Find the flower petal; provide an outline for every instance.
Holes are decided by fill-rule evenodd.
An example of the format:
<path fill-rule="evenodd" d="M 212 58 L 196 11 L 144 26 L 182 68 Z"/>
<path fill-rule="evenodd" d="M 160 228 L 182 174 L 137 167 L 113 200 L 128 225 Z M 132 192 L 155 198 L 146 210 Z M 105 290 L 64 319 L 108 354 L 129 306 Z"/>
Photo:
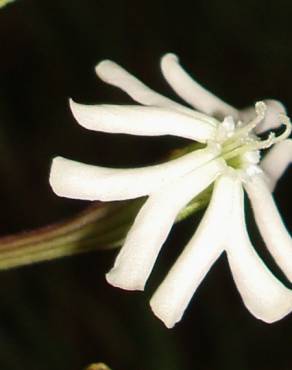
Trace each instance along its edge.
<path fill-rule="evenodd" d="M 223 242 L 227 231 L 230 214 L 232 207 L 232 198 L 230 195 L 233 189 L 233 179 L 228 176 L 222 175 L 216 181 L 211 201 L 205 214 L 196 232 L 185 248 L 152 298 L 150 304 L 153 311 L 164 323 L 169 328 L 173 327 L 181 318 L 193 295 L 203 279 L 222 252 L 224 247 Z"/>
<path fill-rule="evenodd" d="M 178 57 L 171 53 L 164 56 L 161 61 L 161 67 L 164 77 L 176 93 L 192 106 L 202 112 L 209 115 L 218 116 L 221 118 L 231 115 L 235 120 L 238 116 L 238 113 L 236 109 L 224 102 L 208 91 L 190 77 L 180 65 Z"/>
<path fill-rule="evenodd" d="M 283 174 L 292 161 L 292 142 L 291 138 L 286 140 L 282 141 L 273 146 L 265 156 L 261 162 L 261 167 L 268 176 L 269 181 L 268 185 L 270 190 L 273 191 L 275 187 L 277 182 Z"/>
<path fill-rule="evenodd" d="M 271 272 L 259 257 L 251 244 L 247 233 L 244 216 L 243 191 L 241 184 L 238 182 L 236 191 L 233 195 L 233 208 L 232 217 L 230 221 L 230 234 L 227 243 L 226 248 L 229 264 L 237 287 L 244 303 L 250 312 L 257 318 L 269 323 L 279 320 L 292 311 L 292 291 L 285 287 Z"/>
<path fill-rule="evenodd" d="M 109 60 L 105 60 L 97 65 L 96 70 L 97 75 L 105 82 L 120 88 L 124 91 L 136 101 L 144 105 L 165 108 L 186 114 L 216 126 L 219 122 L 217 120 L 195 111 L 178 103 L 173 101 L 154 91 L 140 81 L 135 77 L 127 72 L 127 71 L 117 64 Z"/>
<path fill-rule="evenodd" d="M 74 161 L 61 157 L 54 158 L 52 163 L 49 181 L 54 191 L 57 195 L 75 199 L 108 201 L 123 200 L 145 196 L 166 185 L 175 179 L 191 171 L 214 158 L 218 154 L 217 147 L 209 145 L 206 149 L 198 150 L 171 161 L 157 165 L 131 169 L 118 169 L 108 168 L 90 165 Z"/>
<path fill-rule="evenodd" d="M 180 105 L 154 91 L 144 84 L 134 76 L 128 72 L 123 68 L 114 62 L 109 60 L 105 60 L 96 65 L 96 72 L 100 79 L 107 83 L 117 87 L 124 91 L 136 101 L 144 105 L 148 105 L 161 107 L 174 108 Z"/>
<path fill-rule="evenodd" d="M 262 122 L 256 126 L 255 131 L 258 135 L 266 131 L 274 129 L 279 127 L 282 123 L 280 117 L 281 114 L 285 114 L 286 110 L 282 103 L 276 100 L 268 99 L 262 101 L 266 104 L 267 110 L 265 116 Z M 254 107 L 249 107 L 251 108 L 246 108 L 240 111 L 239 112 L 239 116 L 242 121 L 245 122 L 251 121 L 255 117 L 255 112 Z"/>
<path fill-rule="evenodd" d="M 163 108 L 136 106 L 102 105 L 84 105 L 76 103 L 71 100 L 70 104 L 73 115 L 80 125 L 88 129 L 98 131 L 110 133 L 121 133 L 135 135 L 152 136 L 171 135 L 183 137 L 204 143 L 213 138 L 215 131 L 215 127 L 210 124 L 198 119 L 173 111 Z"/>
<path fill-rule="evenodd" d="M 170 185 L 160 190 L 159 193 L 152 194 L 142 207 L 132 227 L 127 236 L 125 243 L 120 252 L 111 271 L 106 276 L 108 282 L 113 285 L 124 289 L 133 290 L 143 290 L 146 281 L 152 269 L 159 252 L 168 235 L 178 213 L 190 200 L 211 184 L 214 180 L 225 167 L 224 161 L 217 159 L 175 181 Z"/>
<path fill-rule="evenodd" d="M 267 247 L 277 263 L 291 282 L 292 282 L 292 240 L 282 221 L 281 217 L 275 204 L 273 197 L 264 180 L 259 176 L 253 176 L 250 180 L 246 182 L 245 187 L 252 205 L 253 210 L 256 222 Z"/>

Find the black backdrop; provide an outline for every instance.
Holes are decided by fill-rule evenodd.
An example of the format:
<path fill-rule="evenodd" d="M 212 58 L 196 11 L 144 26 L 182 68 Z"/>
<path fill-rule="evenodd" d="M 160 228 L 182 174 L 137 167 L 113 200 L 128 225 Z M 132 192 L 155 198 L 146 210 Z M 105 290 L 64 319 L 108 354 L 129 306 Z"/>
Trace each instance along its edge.
<path fill-rule="evenodd" d="M 51 158 L 57 154 L 78 160 L 103 165 L 141 165 L 152 162 L 180 143 L 170 138 L 150 139 L 93 133 L 76 126 L 68 108 L 68 96 L 82 103 L 124 103 L 129 101 L 125 95 L 97 80 L 94 74 L 94 64 L 105 58 L 113 59 L 138 76 L 152 87 L 169 96 L 174 96 L 161 77 L 158 66 L 160 56 L 169 51 L 179 54 L 182 63 L 193 76 L 212 91 L 235 106 L 243 107 L 263 98 L 278 98 L 292 112 L 292 66 L 291 26 L 292 6 L 290 1 L 252 1 L 212 0 L 172 3 L 162 0 L 132 1 L 68 0 L 19 0 L 0 10 L 0 199 L 1 203 L 0 230 L 3 235 L 44 225 L 77 213 L 88 203 L 57 198 L 48 187 L 48 174 Z M 148 300 L 168 267 L 193 231 L 195 218 L 177 225 L 166 246 L 144 293 L 131 293 L 118 290 L 105 283 L 104 275 L 113 263 L 115 252 L 98 252 L 0 273 L 0 370 L 78 370 L 92 362 L 105 361 L 115 370 L 287 370 L 292 368 L 291 347 L 292 316 L 272 325 L 265 324 L 252 317 L 242 305 L 231 278 L 225 258 L 221 258 L 200 287 L 183 320 L 172 330 L 166 329 L 150 312 Z M 287 175 L 279 183 L 275 196 L 287 225 L 291 229 L 291 177 Z M 262 244 L 254 231 L 253 238 L 256 244 Z"/>

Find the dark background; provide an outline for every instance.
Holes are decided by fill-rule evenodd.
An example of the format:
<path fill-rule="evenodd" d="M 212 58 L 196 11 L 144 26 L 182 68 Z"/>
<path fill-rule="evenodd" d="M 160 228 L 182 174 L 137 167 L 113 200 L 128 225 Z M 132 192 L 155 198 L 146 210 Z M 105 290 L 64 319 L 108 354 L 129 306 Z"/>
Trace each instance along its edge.
<path fill-rule="evenodd" d="M 153 162 L 182 143 L 172 138 L 143 138 L 87 132 L 75 123 L 68 108 L 68 96 L 82 103 L 126 103 L 130 100 L 121 92 L 98 81 L 94 73 L 94 64 L 107 57 L 121 64 L 152 87 L 169 96 L 174 96 L 163 80 L 159 70 L 159 59 L 166 52 L 177 52 L 186 69 L 200 82 L 225 100 L 238 107 L 247 106 L 262 98 L 278 98 L 292 113 L 292 51 L 291 2 L 281 0 L 271 2 L 262 0 L 169 2 L 161 0 L 135 1 L 65 0 L 20 0 L 0 10 L 0 203 L 0 230 L 3 235 L 30 229 L 77 214 L 88 203 L 57 198 L 48 186 L 48 175 L 51 158 L 58 154 L 81 161 L 103 165 L 141 165 Z M 181 322 L 173 330 L 168 330 L 151 313 L 148 300 L 177 254 L 194 230 L 195 217 L 176 226 L 167 243 L 144 293 L 125 292 L 107 285 L 103 276 L 113 263 L 115 251 L 94 253 L 17 269 L 0 273 L 0 370 L 79 370 L 91 362 L 104 361 L 116 370 L 290 370 L 292 366 L 291 349 L 292 315 L 270 326 L 253 318 L 243 306 L 231 278 L 225 258 L 219 260 L 202 284 Z M 291 231 L 291 175 L 286 174 L 277 187 L 275 197 L 287 226 Z M 252 238 L 258 247 L 262 244 L 251 221 Z"/>

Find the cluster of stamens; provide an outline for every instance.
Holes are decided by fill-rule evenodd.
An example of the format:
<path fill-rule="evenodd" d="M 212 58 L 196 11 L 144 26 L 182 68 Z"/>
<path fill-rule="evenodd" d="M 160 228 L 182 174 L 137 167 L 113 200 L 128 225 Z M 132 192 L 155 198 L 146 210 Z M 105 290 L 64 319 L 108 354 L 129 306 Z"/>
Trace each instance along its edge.
<path fill-rule="evenodd" d="M 221 157 L 232 167 L 240 166 L 241 162 L 246 162 L 246 158 L 243 156 L 248 152 L 255 152 L 255 157 L 260 158 L 258 154 L 260 150 L 266 149 L 279 142 L 288 138 L 291 133 L 292 127 L 290 119 L 286 115 L 282 114 L 279 115 L 279 119 L 282 124 L 285 125 L 285 130 L 280 135 L 276 136 L 274 132 L 269 133 L 268 138 L 261 140 L 253 131 L 259 123 L 263 121 L 265 117 L 267 108 L 265 102 L 257 102 L 255 108 L 256 116 L 248 123 L 245 126 L 242 121 L 239 121 L 235 124 L 232 117 L 226 117 L 219 128 L 215 140 L 217 144 L 220 144 L 221 148 Z"/>

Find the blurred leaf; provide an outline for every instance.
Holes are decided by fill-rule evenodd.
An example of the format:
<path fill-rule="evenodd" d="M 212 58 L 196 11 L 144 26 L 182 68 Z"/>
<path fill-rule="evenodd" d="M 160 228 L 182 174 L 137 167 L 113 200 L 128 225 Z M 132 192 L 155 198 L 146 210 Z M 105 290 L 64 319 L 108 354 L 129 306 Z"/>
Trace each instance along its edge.
<path fill-rule="evenodd" d="M 89 366 L 84 369 L 86 370 L 111 370 L 108 366 L 103 363 L 95 363 L 97 364 L 92 364 Z"/>
<path fill-rule="evenodd" d="M 16 0 L 0 0 L 0 8 L 3 7 L 9 3 L 10 3 Z"/>

